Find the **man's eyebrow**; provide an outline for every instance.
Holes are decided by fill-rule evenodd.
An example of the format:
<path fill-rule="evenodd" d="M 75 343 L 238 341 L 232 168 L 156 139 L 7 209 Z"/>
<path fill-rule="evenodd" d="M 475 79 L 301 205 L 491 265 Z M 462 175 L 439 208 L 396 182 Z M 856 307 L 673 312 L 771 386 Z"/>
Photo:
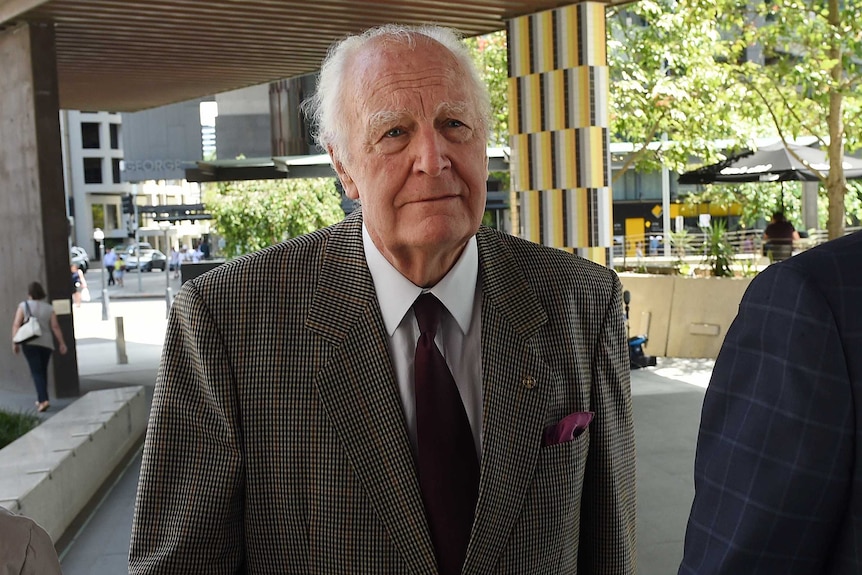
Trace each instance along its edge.
<path fill-rule="evenodd" d="M 372 114 L 368 117 L 367 124 L 368 132 L 371 134 L 375 134 L 380 130 L 398 124 L 405 116 L 405 111 L 387 110 L 382 110 Z"/>
<path fill-rule="evenodd" d="M 410 114 L 405 110 L 381 110 L 374 113 L 370 114 L 366 123 L 368 129 L 368 133 L 375 134 L 382 129 L 397 125 L 403 122 Z M 470 108 L 469 103 L 462 101 L 449 102 L 445 101 L 439 103 L 435 109 L 434 117 L 439 118 L 442 116 L 461 116 L 467 112 Z"/>
<path fill-rule="evenodd" d="M 443 115 L 449 116 L 454 115 L 459 116 L 464 114 L 469 110 L 469 106 L 467 102 L 459 101 L 454 102 L 442 102 L 438 104 L 435 110 L 435 117 L 439 117 Z"/>

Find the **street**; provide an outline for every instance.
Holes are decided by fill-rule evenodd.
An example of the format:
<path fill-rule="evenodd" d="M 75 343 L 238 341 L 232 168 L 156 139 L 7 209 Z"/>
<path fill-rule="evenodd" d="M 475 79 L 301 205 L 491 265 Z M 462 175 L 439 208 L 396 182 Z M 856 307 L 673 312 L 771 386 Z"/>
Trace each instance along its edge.
<path fill-rule="evenodd" d="M 151 272 L 130 271 L 123 274 L 123 288 L 118 285 L 107 286 L 107 277 L 105 281 L 109 298 L 149 297 L 164 296 L 166 287 L 170 287 L 175 295 L 181 284 L 179 278 L 174 279 L 174 272 L 164 272 L 157 270 Z M 85 275 L 88 287 L 93 301 L 100 300 L 102 285 L 102 271 L 100 262 L 92 262 L 91 266 Z"/>

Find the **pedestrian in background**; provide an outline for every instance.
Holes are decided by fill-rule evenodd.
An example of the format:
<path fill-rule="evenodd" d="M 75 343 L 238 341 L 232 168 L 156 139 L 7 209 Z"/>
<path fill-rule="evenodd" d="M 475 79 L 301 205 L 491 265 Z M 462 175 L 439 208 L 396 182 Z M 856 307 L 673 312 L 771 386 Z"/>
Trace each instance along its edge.
<path fill-rule="evenodd" d="M 107 284 L 109 286 L 116 284 L 114 276 L 115 270 L 115 262 L 119 259 L 114 249 L 110 248 L 105 254 L 103 260 L 103 270 L 106 270 L 108 275 Z"/>
<path fill-rule="evenodd" d="M 173 278 L 176 279 L 180 277 L 181 258 L 181 254 L 175 247 L 171 247 L 170 264 L 170 268 L 174 273 Z"/>
<path fill-rule="evenodd" d="M 114 264 L 114 276 L 116 280 L 117 285 L 124 288 L 124 279 L 123 281 L 125 270 L 125 262 L 121 257 L 116 257 Z"/>
<path fill-rule="evenodd" d="M 336 225 L 227 263 L 184 284 L 172 306 L 143 457 L 130 552 L 130 574 L 326 573 L 522 575 L 544 573 L 630 575 L 635 573 L 635 460 L 628 360 L 620 282 L 612 270 L 561 250 L 540 246 L 480 225 L 485 210 L 490 98 L 467 48 L 452 31 L 434 27 L 385 26 L 341 41 L 324 60 L 312 109 L 322 148 L 327 150 L 347 195 L 363 206 Z"/>
<path fill-rule="evenodd" d="M 79 308 L 83 299 L 89 302 L 89 292 L 86 280 L 85 275 L 78 267 L 76 264 L 71 264 L 70 269 L 71 269 L 72 295 L 75 306 Z M 87 298 L 84 297 L 84 290 L 87 290 Z"/>
<path fill-rule="evenodd" d="M 771 221 L 764 231 L 763 237 L 767 254 L 773 262 L 784 260 L 792 256 L 793 242 L 800 239 L 800 235 L 789 221 L 786 220 L 785 215 L 781 212 L 775 212 L 772 216 Z"/>
<path fill-rule="evenodd" d="M 741 302 L 738 314 L 726 336 L 705 395 L 695 461 L 695 496 L 686 533 L 681 575 L 856 575 L 862 572 L 862 458 L 859 451 L 862 426 L 862 234 L 858 233 L 822 244 L 768 268 L 752 281 Z"/>
<path fill-rule="evenodd" d="M 13 318 L 12 329 L 13 338 L 20 327 L 29 316 L 34 316 L 38 321 L 41 328 L 41 335 L 22 344 L 12 343 L 13 354 L 23 352 L 37 391 L 37 399 L 36 403 L 37 411 L 43 412 L 49 408 L 48 383 L 48 366 L 54 347 L 54 338 L 56 338 L 61 354 L 65 354 L 67 349 L 62 332 L 52 305 L 45 301 L 46 295 L 42 285 L 38 282 L 31 282 L 28 287 L 28 299 L 20 303 Z"/>

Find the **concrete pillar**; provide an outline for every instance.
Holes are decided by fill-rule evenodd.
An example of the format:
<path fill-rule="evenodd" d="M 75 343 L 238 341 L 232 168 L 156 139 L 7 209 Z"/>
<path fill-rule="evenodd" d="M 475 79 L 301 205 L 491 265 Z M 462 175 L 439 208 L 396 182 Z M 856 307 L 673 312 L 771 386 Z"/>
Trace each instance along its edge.
<path fill-rule="evenodd" d="M 276 82 L 269 84 L 270 104 L 270 115 L 272 123 L 272 156 L 283 156 L 304 155 L 309 153 L 308 141 L 303 114 L 300 109 L 300 105 L 306 96 L 303 77 L 297 77 Z"/>
<path fill-rule="evenodd" d="M 512 186 L 518 197 L 520 235 L 529 240 L 570 251 L 606 265 L 610 264 L 612 241 L 612 196 L 610 176 L 608 100 L 609 94 L 605 31 L 605 5 L 597 2 L 585 2 L 514 19 L 508 23 L 510 127 L 512 155 Z"/>
<path fill-rule="evenodd" d="M 13 313 L 18 303 L 26 298 L 28 282 L 40 280 L 59 313 L 58 317 L 69 351 L 64 357 L 56 353 L 52 360 L 52 397 L 73 397 L 80 394 L 71 308 L 71 279 L 69 265 L 69 226 L 66 214 L 61 153 L 58 88 L 54 29 L 52 23 L 29 23 L 0 31 L 0 61 L 4 64 L 0 78 L 0 225 L 0 304 L 8 337 Z M 36 394 L 24 358 L 13 356 L 9 343 L 0 347 L 0 385 L 8 389 Z"/>

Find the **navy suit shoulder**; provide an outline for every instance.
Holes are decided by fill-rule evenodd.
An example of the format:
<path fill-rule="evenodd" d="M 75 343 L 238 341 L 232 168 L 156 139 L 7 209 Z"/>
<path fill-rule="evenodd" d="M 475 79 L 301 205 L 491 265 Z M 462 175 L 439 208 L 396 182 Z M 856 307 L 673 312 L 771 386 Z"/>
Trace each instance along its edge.
<path fill-rule="evenodd" d="M 769 268 L 752 281 L 722 347 L 704 401 L 695 465 L 695 497 L 687 529 L 681 574 L 781 573 L 786 574 L 846 574 L 862 572 L 862 470 L 857 446 L 862 435 L 858 421 L 862 404 L 862 286 L 862 235 L 856 234 L 826 243 Z"/>
<path fill-rule="evenodd" d="M 862 232 L 857 232 L 819 245 L 795 256 L 775 266 L 769 266 L 764 273 L 788 269 L 793 270 L 808 277 L 814 282 L 829 287 L 840 289 L 857 285 L 862 279 L 862 248 Z M 849 282 L 850 286 L 839 285 L 841 281 Z"/>

